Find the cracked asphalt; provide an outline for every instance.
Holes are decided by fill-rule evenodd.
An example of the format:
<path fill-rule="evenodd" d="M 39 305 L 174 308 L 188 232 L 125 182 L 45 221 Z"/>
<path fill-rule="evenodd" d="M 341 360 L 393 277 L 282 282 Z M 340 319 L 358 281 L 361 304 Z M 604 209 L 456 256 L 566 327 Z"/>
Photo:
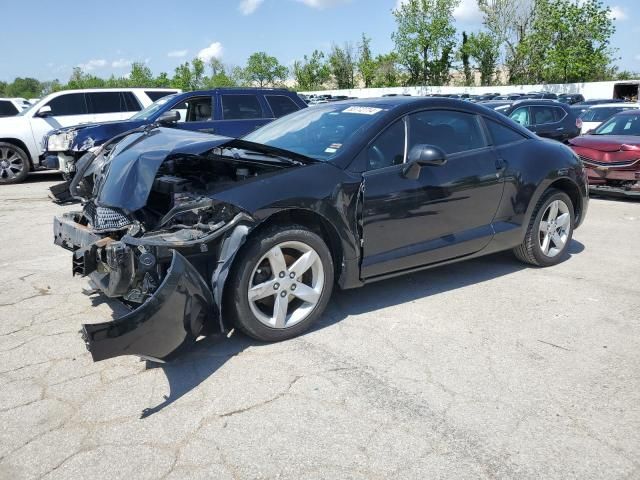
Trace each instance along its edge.
<path fill-rule="evenodd" d="M 71 277 L 70 254 L 52 244 L 52 216 L 67 209 L 48 202 L 46 191 L 59 177 L 38 174 L 24 184 L 0 187 L 0 479 L 200 479 L 435 479 L 439 478 L 596 479 L 640 479 L 640 203 L 593 198 L 585 225 L 576 232 L 569 259 L 552 269 L 526 268 L 506 253 L 428 271 L 336 294 L 320 324 L 309 334 L 283 343 L 262 345 L 241 336 L 205 338 L 177 362 L 159 366 L 128 356 L 93 364 L 78 333 L 80 323 L 111 320 L 112 307 L 80 292 L 86 281 Z"/>

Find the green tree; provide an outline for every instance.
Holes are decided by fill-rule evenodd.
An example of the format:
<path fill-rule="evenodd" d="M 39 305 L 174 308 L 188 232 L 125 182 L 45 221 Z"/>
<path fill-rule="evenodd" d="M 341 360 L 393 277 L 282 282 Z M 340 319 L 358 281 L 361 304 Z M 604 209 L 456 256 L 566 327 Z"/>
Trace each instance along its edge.
<path fill-rule="evenodd" d="M 251 55 L 244 70 L 244 78 L 251 84 L 259 86 L 257 87 L 275 86 L 285 81 L 288 74 L 288 69 L 284 66 L 280 64 L 276 57 L 270 56 L 263 52 L 256 52 Z"/>
<path fill-rule="evenodd" d="M 570 0 L 536 0 L 534 18 L 530 34 L 518 45 L 518 52 L 525 62 L 527 67 L 516 79 L 523 82 L 540 83 L 563 83 L 597 81 L 607 79 L 611 77 L 614 52 L 610 45 L 610 38 L 616 30 L 608 8 L 599 0 L 584 0 L 577 2 Z"/>
<path fill-rule="evenodd" d="M 391 53 L 377 55 L 374 61 L 375 68 L 374 71 L 374 77 L 372 83 L 372 87 L 394 87 L 402 85 L 402 75 L 398 63 L 398 55 L 394 52 L 389 52 Z"/>
<path fill-rule="evenodd" d="M 356 67 L 354 57 L 353 48 L 350 44 L 345 44 L 344 48 L 334 45 L 328 59 L 330 69 L 338 89 L 350 89 L 355 87 L 355 71 Z"/>
<path fill-rule="evenodd" d="M 373 57 L 370 46 L 371 38 L 368 38 L 363 32 L 361 41 L 358 46 L 358 58 L 357 65 L 359 73 L 365 88 L 368 88 L 372 86 L 374 80 L 376 67 L 376 63 Z"/>
<path fill-rule="evenodd" d="M 96 76 L 86 73 L 79 67 L 74 67 L 69 81 L 65 87 L 67 89 L 74 89 L 97 88 L 104 88 L 106 84 L 105 80 Z"/>
<path fill-rule="evenodd" d="M 459 0 L 408 0 L 394 11 L 397 29 L 392 35 L 400 63 L 405 66 L 409 74 L 409 83 L 413 85 L 421 84 L 428 85 L 443 85 L 449 82 L 453 48 L 455 44 L 455 30 L 453 18 L 453 10 L 459 4 Z"/>
<path fill-rule="evenodd" d="M 192 90 L 191 86 L 193 81 L 191 67 L 189 62 L 186 62 L 175 68 L 173 79 L 172 77 L 171 81 L 171 86 L 174 88 L 178 88 L 184 91 L 188 91 Z"/>
<path fill-rule="evenodd" d="M 166 88 L 171 87 L 171 80 L 166 72 L 161 72 L 154 80 L 154 86 L 160 88 Z"/>
<path fill-rule="evenodd" d="M 129 86 L 134 87 L 151 87 L 155 86 L 155 80 L 151 71 L 149 67 L 145 63 L 141 62 L 134 62 L 131 66 L 131 70 L 128 78 L 128 82 Z"/>
<path fill-rule="evenodd" d="M 330 69 L 325 60 L 325 56 L 323 52 L 315 50 L 309 58 L 306 54 L 302 61 L 296 61 L 294 64 L 294 77 L 299 90 L 307 91 L 312 90 L 320 90 L 330 78 L 331 74 Z"/>
<path fill-rule="evenodd" d="M 478 0 L 479 7 L 483 14 L 483 22 L 488 31 L 496 40 L 497 44 L 501 46 L 498 62 L 506 66 L 508 71 L 507 75 L 510 82 L 527 70 L 526 60 L 520 50 L 519 46 L 530 32 L 534 16 L 535 0 Z"/>
<path fill-rule="evenodd" d="M 497 70 L 497 65 L 500 53 L 499 45 L 491 33 L 485 32 L 481 32 L 469 35 L 465 48 L 468 54 L 476 63 L 476 68 L 480 73 L 480 84 L 484 86 L 489 86 L 494 84 L 494 77 Z"/>
<path fill-rule="evenodd" d="M 18 97 L 29 98 L 40 97 L 42 93 L 42 85 L 37 79 L 26 77 L 28 78 L 16 77 L 13 82 L 6 85 L 5 89 L 5 95 L 9 97 Z"/>
<path fill-rule="evenodd" d="M 462 42 L 460 50 L 460 57 L 463 65 L 464 83 L 465 86 L 470 86 L 474 84 L 473 71 L 472 73 L 469 60 L 470 56 L 468 38 L 467 33 L 463 31 L 462 36 Z"/>

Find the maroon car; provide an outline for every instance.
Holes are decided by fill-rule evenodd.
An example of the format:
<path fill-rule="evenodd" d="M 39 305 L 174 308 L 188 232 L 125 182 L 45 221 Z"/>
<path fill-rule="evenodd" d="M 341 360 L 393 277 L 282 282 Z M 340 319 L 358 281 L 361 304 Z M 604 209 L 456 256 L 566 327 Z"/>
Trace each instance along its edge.
<path fill-rule="evenodd" d="M 636 110 L 629 110 L 618 113 L 602 124 L 596 129 L 585 135 L 571 139 L 569 144 L 582 160 L 587 170 L 590 189 L 593 193 L 597 193 L 640 198 L 640 112 Z"/>

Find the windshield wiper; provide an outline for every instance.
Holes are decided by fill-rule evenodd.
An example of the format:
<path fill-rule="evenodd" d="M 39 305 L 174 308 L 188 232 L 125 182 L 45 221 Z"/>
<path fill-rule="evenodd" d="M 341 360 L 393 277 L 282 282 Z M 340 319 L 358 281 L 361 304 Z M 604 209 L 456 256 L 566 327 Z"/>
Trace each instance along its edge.
<path fill-rule="evenodd" d="M 240 139 L 234 139 L 223 146 L 226 148 L 234 147 L 259 153 L 279 159 L 295 165 L 305 164 L 306 165 L 319 162 L 318 160 L 295 152 L 263 144 L 248 141 Z"/>

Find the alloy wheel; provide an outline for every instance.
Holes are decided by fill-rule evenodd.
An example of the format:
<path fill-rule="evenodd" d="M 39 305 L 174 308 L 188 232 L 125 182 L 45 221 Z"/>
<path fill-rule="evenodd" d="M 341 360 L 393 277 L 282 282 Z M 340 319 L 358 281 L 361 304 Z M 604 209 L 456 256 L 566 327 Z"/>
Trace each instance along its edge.
<path fill-rule="evenodd" d="M 311 314 L 321 297 L 324 287 L 324 269 L 321 258 L 315 250 L 305 243 L 294 241 L 288 241 L 276 245 L 267 252 L 257 263 L 251 275 L 247 293 L 251 311 L 261 323 L 271 328 L 282 329 L 290 327 L 301 322 Z"/>
<path fill-rule="evenodd" d="M 23 170 L 25 167 L 23 159 L 15 150 L 8 147 L 0 147 L 0 179 L 11 180 L 15 179 Z"/>
<path fill-rule="evenodd" d="M 561 200 L 553 200 L 547 207 L 543 215 L 539 225 L 539 245 L 543 254 L 548 257 L 554 257 L 563 251 L 569 237 L 571 229 L 571 218 L 569 208 L 566 203 Z"/>

